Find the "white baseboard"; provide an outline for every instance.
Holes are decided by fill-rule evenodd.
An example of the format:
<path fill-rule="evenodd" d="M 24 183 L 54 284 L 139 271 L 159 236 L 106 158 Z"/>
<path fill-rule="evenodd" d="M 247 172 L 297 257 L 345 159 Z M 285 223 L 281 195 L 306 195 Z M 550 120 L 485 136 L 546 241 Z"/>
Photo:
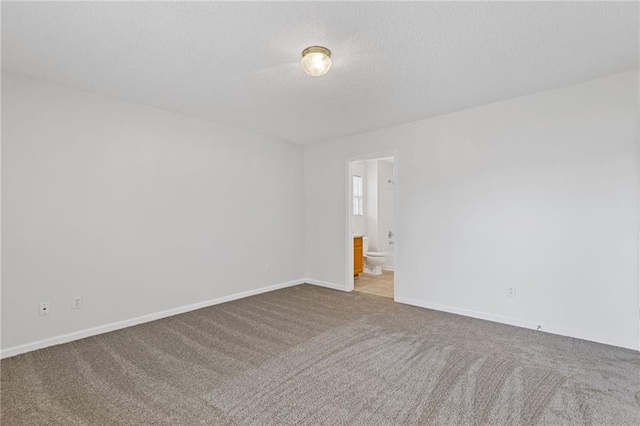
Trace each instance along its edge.
<path fill-rule="evenodd" d="M 538 325 L 542 329 L 538 331 L 586 340 L 609 345 L 621 347 L 638 351 L 640 349 L 637 342 L 628 341 L 622 340 L 587 332 L 567 329 L 550 325 L 536 323 L 513 318 L 490 314 L 447 305 L 442 305 L 404 297 L 395 297 L 396 302 L 420 307 L 440 311 L 471 317 L 529 329 L 537 330 Z"/>
<path fill-rule="evenodd" d="M 251 296 L 305 283 L 342 291 L 346 291 L 344 285 L 308 278 L 277 284 L 188 305 L 121 321 L 33 342 L 5 349 L 0 351 L 0 358 L 6 358 L 43 348 L 65 343 L 108 332 L 207 307 Z M 450 306 L 431 303 L 415 299 L 400 297 L 395 297 L 396 302 L 496 322 L 536 330 L 539 324 L 521 320 Z M 540 324 L 544 332 L 582 339 L 634 350 L 639 350 L 637 342 L 626 341 L 590 333 Z"/>
<path fill-rule="evenodd" d="M 384 266 L 383 264 L 382 269 L 382 270 L 387 271 L 394 271 L 394 267 Z"/>
<path fill-rule="evenodd" d="M 9 348 L 0 351 L 0 358 L 6 358 L 55 345 L 66 343 L 88 337 L 160 319 L 227 302 L 296 285 L 303 284 L 308 281 L 304 279 L 290 281 L 243 292 L 167 310 L 121 321 L 105 325 L 82 330 Z"/>
<path fill-rule="evenodd" d="M 314 285 L 328 288 L 342 291 L 346 291 L 346 289 L 344 285 L 318 280 L 310 278 L 306 278 L 305 281 L 306 283 Z"/>

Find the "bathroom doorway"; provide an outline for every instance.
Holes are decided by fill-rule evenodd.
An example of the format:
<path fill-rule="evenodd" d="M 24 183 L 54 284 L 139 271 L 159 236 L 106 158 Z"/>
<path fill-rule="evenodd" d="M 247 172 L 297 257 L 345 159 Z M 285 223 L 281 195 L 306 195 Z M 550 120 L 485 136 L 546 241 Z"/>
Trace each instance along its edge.
<path fill-rule="evenodd" d="M 393 299 L 397 293 L 397 248 L 396 225 L 396 174 L 397 164 L 395 151 L 349 159 L 347 163 L 347 186 L 348 190 L 347 215 L 347 291 L 355 291 Z"/>

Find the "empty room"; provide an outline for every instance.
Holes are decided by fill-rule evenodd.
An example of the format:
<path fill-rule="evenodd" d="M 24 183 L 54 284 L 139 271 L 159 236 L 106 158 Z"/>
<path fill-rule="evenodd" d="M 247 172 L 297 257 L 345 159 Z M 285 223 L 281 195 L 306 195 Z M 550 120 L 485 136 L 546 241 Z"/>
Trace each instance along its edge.
<path fill-rule="evenodd" d="M 0 424 L 7 425 L 640 425 L 640 205 L 639 2 L 19 2 L 1 2 L 1 171 Z"/>

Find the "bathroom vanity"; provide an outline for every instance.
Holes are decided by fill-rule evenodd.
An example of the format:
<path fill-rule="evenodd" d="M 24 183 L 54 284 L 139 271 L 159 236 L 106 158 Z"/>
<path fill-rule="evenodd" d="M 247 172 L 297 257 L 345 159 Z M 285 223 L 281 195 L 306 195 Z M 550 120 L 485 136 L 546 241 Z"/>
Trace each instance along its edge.
<path fill-rule="evenodd" d="M 353 241 L 354 268 L 354 277 L 356 277 L 363 272 L 363 236 L 354 236 Z"/>

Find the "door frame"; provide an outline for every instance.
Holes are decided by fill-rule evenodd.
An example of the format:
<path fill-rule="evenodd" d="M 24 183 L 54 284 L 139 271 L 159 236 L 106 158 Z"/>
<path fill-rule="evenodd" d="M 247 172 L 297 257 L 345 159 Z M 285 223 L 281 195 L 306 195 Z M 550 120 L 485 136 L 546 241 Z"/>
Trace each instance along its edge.
<path fill-rule="evenodd" d="M 399 242 L 398 215 L 398 157 L 397 150 L 385 151 L 363 154 L 347 158 L 345 162 L 346 213 L 345 218 L 346 227 L 345 232 L 345 245 L 347 258 L 345 276 L 345 291 L 350 292 L 354 290 L 354 280 L 353 273 L 354 267 L 353 252 L 352 223 L 353 201 L 353 182 L 351 176 L 351 164 L 355 162 L 379 159 L 392 157 L 394 164 L 393 174 L 394 186 L 394 225 L 395 229 L 394 252 L 394 302 L 399 297 L 400 257 Z"/>

